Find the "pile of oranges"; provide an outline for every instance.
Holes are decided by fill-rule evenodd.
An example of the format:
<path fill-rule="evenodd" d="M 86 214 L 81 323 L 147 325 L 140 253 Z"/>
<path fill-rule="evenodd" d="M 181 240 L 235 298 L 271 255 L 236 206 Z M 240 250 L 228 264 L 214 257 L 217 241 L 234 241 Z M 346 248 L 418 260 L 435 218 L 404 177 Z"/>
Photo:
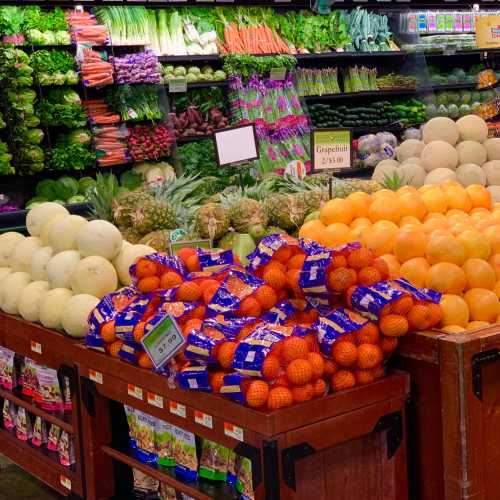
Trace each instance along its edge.
<path fill-rule="evenodd" d="M 356 192 L 343 199 L 333 199 L 326 203 L 320 211 L 319 219 L 306 222 L 300 230 L 300 236 L 314 240 L 327 247 L 334 247 L 351 242 L 360 242 L 374 253 L 377 261 L 383 260 L 387 264 L 390 279 L 402 277 L 418 287 L 428 287 L 443 293 L 441 304 L 444 313 L 438 326 L 442 330 L 452 334 L 481 328 L 500 321 L 500 203 L 492 203 L 491 194 L 485 187 L 478 185 L 463 187 L 455 181 L 446 181 L 438 185 L 425 185 L 418 189 L 411 186 L 405 186 L 396 191 L 384 189 L 372 194 Z M 358 275 L 358 283 L 365 278 Z M 341 271 L 348 278 L 347 271 Z"/>

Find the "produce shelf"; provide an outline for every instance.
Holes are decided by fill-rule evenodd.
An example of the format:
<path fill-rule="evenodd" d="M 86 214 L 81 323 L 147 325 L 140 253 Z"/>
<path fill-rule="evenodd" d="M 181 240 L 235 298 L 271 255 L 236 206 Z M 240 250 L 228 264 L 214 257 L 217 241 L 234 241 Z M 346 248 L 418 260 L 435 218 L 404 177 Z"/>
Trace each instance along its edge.
<path fill-rule="evenodd" d="M 0 429 L 0 449 L 1 453 L 22 468 L 61 494 L 68 497 L 72 492 L 83 497 L 83 492 L 82 485 L 74 471 L 70 468 L 64 467 L 58 462 L 56 453 L 49 452 L 41 448 L 37 448 L 25 442 L 19 440 L 12 434 L 4 429 Z"/>
<path fill-rule="evenodd" d="M 302 98 L 308 101 L 321 101 L 340 100 L 355 99 L 369 97 L 380 97 L 380 98 L 393 96 L 408 95 L 413 95 L 418 93 L 418 89 L 402 89 L 400 90 L 384 90 L 368 91 L 356 92 L 333 94 L 303 96 Z"/>
<path fill-rule="evenodd" d="M 173 468 L 169 468 L 145 464 L 134 457 L 133 452 L 129 450 L 122 452 L 108 446 L 103 446 L 102 449 L 104 453 L 113 459 L 123 463 L 148 475 L 198 500 L 208 500 L 212 499 L 223 500 L 237 500 L 240 496 L 235 494 L 231 487 L 222 482 L 212 482 L 199 480 L 191 483 L 184 482 L 176 478 Z"/>
<path fill-rule="evenodd" d="M 19 393 L 14 393 L 6 390 L 0 389 L 0 398 L 7 399 L 17 406 L 23 407 L 30 413 L 40 417 L 49 422 L 58 426 L 69 433 L 74 435 L 74 428 L 72 422 L 72 413 L 70 412 L 63 413 L 63 412 L 52 413 L 44 410 L 32 402 L 32 398 L 27 397 Z"/>

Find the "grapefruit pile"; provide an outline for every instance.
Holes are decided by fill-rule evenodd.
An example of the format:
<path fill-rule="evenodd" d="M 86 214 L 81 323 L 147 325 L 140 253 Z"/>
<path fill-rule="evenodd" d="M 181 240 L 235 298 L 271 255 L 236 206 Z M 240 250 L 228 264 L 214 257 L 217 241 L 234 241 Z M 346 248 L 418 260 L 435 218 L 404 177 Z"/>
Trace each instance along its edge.
<path fill-rule="evenodd" d="M 481 185 L 470 185 L 466 189 L 454 181 L 446 181 L 438 185 L 426 185 L 418 189 L 407 185 L 396 192 L 384 189 L 371 195 L 360 192 L 353 193 L 344 199 L 332 199 L 321 208 L 319 219 L 307 221 L 300 230 L 300 236 L 314 240 L 323 245 L 331 248 L 350 242 L 359 241 L 387 264 L 390 279 L 401 277 L 418 287 L 427 287 L 443 292 L 441 303 L 443 314 L 439 324 L 441 330 L 452 333 L 474 330 L 500 321 L 500 204 L 493 204 L 488 190 Z"/>

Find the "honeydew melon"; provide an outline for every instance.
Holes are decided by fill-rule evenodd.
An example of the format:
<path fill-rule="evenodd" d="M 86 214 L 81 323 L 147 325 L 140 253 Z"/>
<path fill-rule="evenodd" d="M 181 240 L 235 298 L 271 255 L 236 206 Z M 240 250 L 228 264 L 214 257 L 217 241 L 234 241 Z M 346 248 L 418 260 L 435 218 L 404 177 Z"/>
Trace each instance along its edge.
<path fill-rule="evenodd" d="M 408 139 L 404 141 L 395 149 L 398 161 L 402 162 L 412 157 L 419 157 L 422 151 L 425 146 L 425 142 L 415 139 Z"/>
<path fill-rule="evenodd" d="M 483 186 L 486 185 L 486 174 L 480 166 L 470 163 L 459 166 L 456 171 L 457 180 L 459 181 L 462 186 L 466 187 L 472 184 L 479 184 Z"/>
<path fill-rule="evenodd" d="M 456 180 L 456 175 L 455 171 L 445 168 L 437 168 L 428 173 L 425 179 L 425 184 L 440 184 L 447 180 Z"/>
<path fill-rule="evenodd" d="M 437 140 L 428 143 L 423 150 L 421 154 L 421 164 L 426 171 L 430 172 L 433 170 L 441 168 L 455 170 L 458 164 L 458 155 L 456 150 L 453 146 L 446 142 L 441 140 Z"/>
<path fill-rule="evenodd" d="M 67 214 L 60 213 L 56 213 L 49 217 L 42 225 L 40 231 L 40 238 L 43 246 L 49 246 L 49 231 L 52 226 L 58 221 L 66 216 Z"/>
<path fill-rule="evenodd" d="M 468 140 L 475 141 L 482 143 L 487 140 L 488 134 L 488 128 L 486 122 L 480 116 L 476 115 L 466 115 L 458 120 L 456 123 L 462 141 Z"/>
<path fill-rule="evenodd" d="M 51 202 L 46 202 L 32 208 L 28 213 L 26 217 L 26 226 L 28 231 L 31 236 L 39 236 L 40 234 L 41 227 L 53 214 L 70 214 L 65 207 L 57 203 Z"/>
<path fill-rule="evenodd" d="M 48 238 L 49 246 L 53 247 L 55 254 L 66 250 L 77 250 L 77 236 L 84 225 L 88 224 L 88 221 L 82 217 L 77 215 L 68 215 L 63 218 L 55 222 L 49 229 Z"/>
<path fill-rule="evenodd" d="M 45 246 L 39 248 L 33 253 L 30 265 L 30 273 L 33 280 L 38 281 L 48 281 L 47 264 L 53 255 L 53 251 L 52 247 Z"/>
<path fill-rule="evenodd" d="M 31 281 L 30 275 L 25 272 L 12 272 L 2 281 L 2 285 L 0 289 L 0 308 L 5 312 L 11 314 L 18 314 L 18 301 L 22 291 Z"/>
<path fill-rule="evenodd" d="M 126 286 L 130 285 L 132 281 L 129 271 L 130 266 L 134 263 L 137 258 L 143 256 L 155 253 L 154 249 L 146 245 L 132 245 L 128 242 L 124 242 L 122 249 L 118 255 L 113 261 L 113 264 L 117 272 L 120 283 Z"/>
<path fill-rule="evenodd" d="M 75 250 L 66 250 L 55 255 L 47 262 L 47 276 L 51 288 L 70 288 L 71 278 L 75 268 L 81 258 L 79 252 Z"/>
<path fill-rule="evenodd" d="M 38 281 L 34 281 L 28 284 L 21 292 L 18 303 L 18 309 L 19 313 L 25 320 L 33 322 L 39 322 L 39 306 L 42 296 L 49 291 L 49 283 L 46 281 L 40 280 Z"/>
<path fill-rule="evenodd" d="M 116 271 L 112 264 L 107 260 L 100 256 L 89 256 L 78 262 L 71 277 L 71 288 L 77 294 L 88 294 L 100 298 L 107 294 L 116 290 L 118 285 L 118 279 Z"/>
<path fill-rule="evenodd" d="M 500 185 L 500 160 L 493 160 L 485 163 L 482 167 L 486 175 L 487 181 L 487 185 L 493 186 L 496 185 Z"/>
<path fill-rule="evenodd" d="M 480 143 L 474 141 L 466 140 L 459 143 L 456 147 L 457 151 L 459 160 L 458 159 L 459 165 L 466 164 L 473 164 L 481 166 L 487 161 L 487 151 L 485 147 Z"/>
<path fill-rule="evenodd" d="M 487 158 L 489 161 L 494 160 L 500 160 L 500 138 L 496 137 L 494 138 L 490 138 L 486 140 L 483 144 L 487 152 Z"/>
<path fill-rule="evenodd" d="M 25 239 L 25 236 L 19 233 L 15 232 L 7 232 L 0 235 L 0 266 L 10 266 L 10 257 L 13 249 L 21 240 Z"/>
<path fill-rule="evenodd" d="M 456 123 L 450 118 L 441 116 L 430 119 L 423 127 L 422 134 L 423 141 L 427 144 L 436 141 L 442 141 L 447 143 L 453 147 L 459 140 L 459 130 Z"/>
<path fill-rule="evenodd" d="M 77 242 L 78 248 L 82 257 L 88 257 L 93 255 L 97 255 L 109 260 L 114 259 L 119 253 L 121 249 L 123 240 L 121 233 L 113 224 L 104 220 L 94 220 L 83 226 L 78 235 Z"/>
<path fill-rule="evenodd" d="M 61 329 L 61 316 L 66 304 L 73 295 L 72 291 L 66 288 L 55 288 L 42 295 L 39 304 L 39 319 L 42 325 L 48 328 L 57 329 Z"/>
<path fill-rule="evenodd" d="M 84 338 L 88 330 L 88 317 L 91 311 L 96 307 L 99 302 L 99 299 L 91 295 L 85 294 L 78 294 L 72 296 L 66 303 L 61 316 L 61 323 L 64 330 L 70 336 L 77 338 Z"/>
<path fill-rule="evenodd" d="M 30 236 L 22 240 L 13 248 L 10 261 L 10 264 L 14 272 L 15 271 L 30 273 L 31 262 L 33 254 L 42 246 L 40 238 L 35 236 Z"/>
<path fill-rule="evenodd" d="M 12 269 L 9 267 L 0 267 L 0 283 L 10 274 L 12 273 Z"/>

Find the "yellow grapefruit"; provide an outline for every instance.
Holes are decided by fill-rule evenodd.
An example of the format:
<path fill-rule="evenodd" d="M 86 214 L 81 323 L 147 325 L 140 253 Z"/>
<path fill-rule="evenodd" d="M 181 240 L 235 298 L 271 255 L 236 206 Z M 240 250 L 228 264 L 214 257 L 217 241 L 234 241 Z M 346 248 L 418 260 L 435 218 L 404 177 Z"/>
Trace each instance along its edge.
<path fill-rule="evenodd" d="M 375 224 L 369 228 L 363 233 L 367 247 L 373 251 L 378 256 L 385 254 L 392 253 L 397 235 L 399 231 L 396 225 L 395 229 L 390 227 Z"/>
<path fill-rule="evenodd" d="M 466 287 L 467 289 L 476 288 L 483 288 L 492 290 L 496 282 L 496 277 L 495 272 L 491 265 L 485 260 L 474 258 L 470 258 L 465 261 L 462 267 L 466 277 L 467 282 Z"/>
<path fill-rule="evenodd" d="M 465 327 L 469 321 L 469 311 L 467 303 L 462 297 L 452 294 L 444 294 L 441 299 L 440 303 L 443 313 L 443 317 L 441 321 L 441 326 L 456 325 L 466 328 Z"/>
<path fill-rule="evenodd" d="M 421 197 L 426 206 L 428 213 L 445 213 L 447 209 L 447 200 L 445 194 L 437 187 L 434 186 L 430 188 L 421 192 Z"/>
<path fill-rule="evenodd" d="M 448 262 L 459 265 L 462 265 L 466 258 L 465 250 L 463 244 L 454 237 L 446 236 L 438 236 L 429 240 L 427 245 L 426 254 L 427 259 L 430 264 L 436 264 L 442 262 Z"/>
<path fill-rule="evenodd" d="M 303 238 L 311 239 L 315 241 L 320 242 L 322 233 L 326 228 L 323 223 L 319 220 L 310 220 L 302 225 L 299 231 L 299 236 Z"/>
<path fill-rule="evenodd" d="M 400 264 L 394 255 L 390 254 L 385 254 L 380 256 L 387 264 L 389 268 L 389 279 L 398 279 L 400 276 Z"/>
<path fill-rule="evenodd" d="M 472 207 L 472 203 L 470 198 L 466 191 L 461 187 L 456 186 L 452 186 L 444 190 L 448 208 L 452 209 L 456 208 L 468 213 Z"/>
<path fill-rule="evenodd" d="M 375 222 L 383 220 L 391 221 L 397 224 L 401 218 L 401 214 L 399 206 L 399 202 L 396 198 L 388 200 L 387 197 L 377 197 L 371 204 L 368 211 L 368 216 L 372 222 Z"/>
<path fill-rule="evenodd" d="M 368 209 L 370 205 L 372 200 L 371 196 L 367 193 L 363 192 L 354 192 L 345 198 L 350 201 L 352 214 L 353 218 L 367 217 L 368 213 Z"/>
<path fill-rule="evenodd" d="M 492 225 L 483 230 L 482 234 L 488 241 L 490 245 L 491 250 L 491 254 L 500 253 L 500 225 Z"/>
<path fill-rule="evenodd" d="M 495 272 L 498 281 L 499 279 L 500 281 L 500 253 L 498 253 L 491 256 L 488 262 L 489 262 Z"/>
<path fill-rule="evenodd" d="M 473 184 L 466 187 L 466 191 L 471 201 L 473 207 L 483 207 L 489 210 L 492 208 L 492 202 L 491 193 L 484 187 L 477 184 Z"/>
<path fill-rule="evenodd" d="M 427 238 L 423 232 L 414 230 L 405 230 L 401 229 L 396 237 L 393 251 L 398 261 L 402 263 L 410 259 L 417 257 L 421 257 L 425 255 L 427 243 Z"/>
<path fill-rule="evenodd" d="M 465 293 L 464 298 L 468 306 L 472 320 L 494 322 L 500 312 L 500 305 L 498 297 L 493 291 L 481 288 L 474 288 L 469 290 Z"/>
<path fill-rule="evenodd" d="M 461 242 L 464 247 L 467 258 L 477 258 L 487 260 L 491 253 L 491 247 L 489 242 L 480 232 L 475 229 L 470 229 L 461 233 L 456 236 L 457 240 Z"/>
<path fill-rule="evenodd" d="M 426 278 L 426 286 L 444 293 L 453 294 L 461 294 L 465 288 L 466 284 L 466 274 L 458 265 L 446 262 L 431 265 Z"/>
<path fill-rule="evenodd" d="M 402 217 L 407 216 L 413 216 L 420 220 L 424 218 L 427 213 L 427 207 L 421 197 L 420 193 L 407 193 L 399 196 L 399 207 L 400 213 Z"/>
<path fill-rule="evenodd" d="M 322 208 L 320 212 L 320 220 L 327 226 L 334 223 L 350 224 L 353 218 L 351 204 L 349 200 L 340 198 L 335 198 L 328 201 Z"/>
<path fill-rule="evenodd" d="M 426 283 L 426 279 L 430 266 L 426 259 L 422 257 L 417 257 L 408 260 L 401 264 L 399 271 L 401 277 L 405 279 L 414 285 L 418 287 L 424 287 Z"/>
<path fill-rule="evenodd" d="M 361 226 L 367 227 L 372 225 L 372 222 L 366 217 L 360 217 L 353 220 L 350 225 L 351 229 Z"/>
<path fill-rule="evenodd" d="M 325 246 L 330 248 L 341 245 L 345 244 L 348 240 L 348 236 L 350 229 L 348 225 L 338 222 L 328 225 L 322 233 L 320 243 Z"/>

